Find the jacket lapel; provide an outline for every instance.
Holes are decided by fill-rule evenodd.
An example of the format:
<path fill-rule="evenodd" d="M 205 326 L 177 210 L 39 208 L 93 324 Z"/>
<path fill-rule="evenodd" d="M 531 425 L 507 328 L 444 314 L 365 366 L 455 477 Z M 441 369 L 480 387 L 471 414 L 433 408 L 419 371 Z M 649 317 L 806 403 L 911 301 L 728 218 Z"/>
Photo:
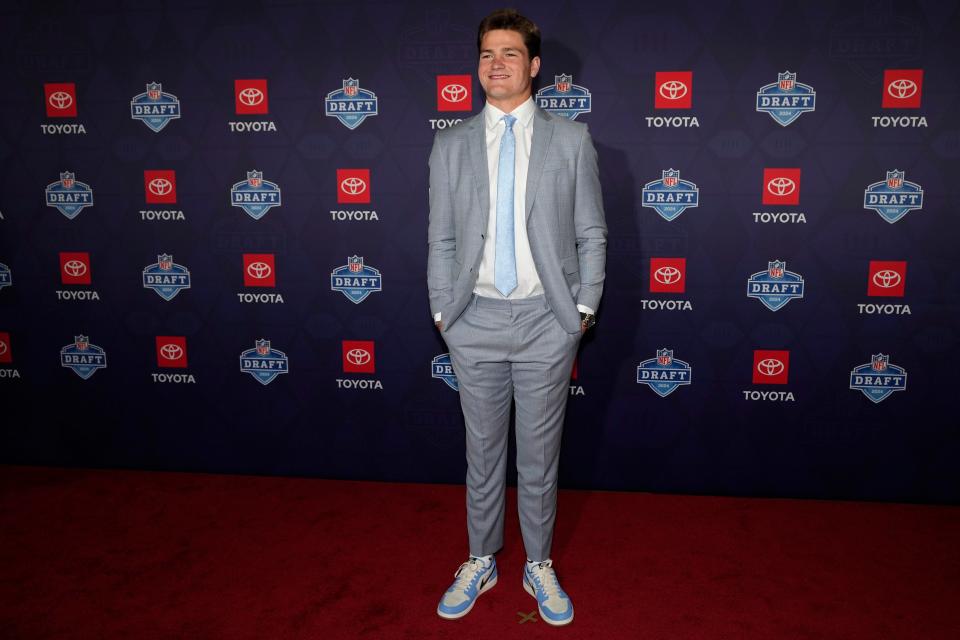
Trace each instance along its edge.
<path fill-rule="evenodd" d="M 536 108 L 534 114 L 532 144 L 527 177 L 525 201 L 525 215 L 528 220 L 537 194 L 537 191 L 554 130 L 554 123 L 541 109 Z"/>
<path fill-rule="evenodd" d="M 473 118 L 469 126 L 468 139 L 468 154 L 470 158 L 476 181 L 476 188 L 481 216 L 481 229 L 486 229 L 489 215 L 490 201 L 488 167 L 488 162 L 486 152 L 486 139 L 484 111 L 483 110 Z"/>

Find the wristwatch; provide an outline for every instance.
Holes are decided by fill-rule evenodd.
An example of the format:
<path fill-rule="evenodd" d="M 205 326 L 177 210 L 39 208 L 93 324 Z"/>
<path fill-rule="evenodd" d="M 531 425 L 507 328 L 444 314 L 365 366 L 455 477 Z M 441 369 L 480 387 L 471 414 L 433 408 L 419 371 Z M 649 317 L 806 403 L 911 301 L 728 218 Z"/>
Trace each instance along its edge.
<path fill-rule="evenodd" d="M 593 327 L 596 323 L 596 315 L 592 314 L 581 312 L 580 311 L 581 325 L 585 330 Z"/>

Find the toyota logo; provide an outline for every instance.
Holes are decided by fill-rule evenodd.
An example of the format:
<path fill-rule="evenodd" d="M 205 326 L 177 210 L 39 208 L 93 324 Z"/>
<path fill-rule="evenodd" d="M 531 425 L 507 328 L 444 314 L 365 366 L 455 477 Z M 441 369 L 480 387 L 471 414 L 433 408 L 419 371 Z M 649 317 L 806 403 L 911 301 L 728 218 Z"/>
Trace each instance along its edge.
<path fill-rule="evenodd" d="M 459 84 L 448 84 L 442 88 L 441 93 L 444 100 L 454 103 L 459 103 L 466 99 L 468 92 L 466 88 Z"/>
<path fill-rule="evenodd" d="M 254 87 L 246 87 L 238 93 L 238 98 L 241 103 L 247 106 L 255 106 L 261 104 L 265 97 L 262 91 Z"/>
<path fill-rule="evenodd" d="M 767 182 L 767 191 L 773 195 L 780 197 L 792 194 L 796 189 L 796 184 L 792 179 L 784 177 L 776 177 Z"/>
<path fill-rule="evenodd" d="M 372 356 L 368 351 L 360 348 L 352 348 L 346 354 L 346 358 L 351 364 L 359 366 L 364 365 L 370 362 Z"/>
<path fill-rule="evenodd" d="M 783 362 L 774 358 L 767 358 L 758 362 L 757 367 L 758 372 L 762 375 L 772 377 L 781 374 L 784 370 L 785 367 Z"/>
<path fill-rule="evenodd" d="M 896 271 L 892 270 L 883 270 L 875 272 L 872 279 L 875 285 L 881 288 L 892 288 L 898 286 L 901 282 L 902 279 L 900 274 Z"/>
<path fill-rule="evenodd" d="M 358 195 L 364 193 L 367 188 L 366 182 L 362 179 L 357 177 L 347 177 L 340 184 L 341 189 L 345 194 L 352 195 Z"/>
<path fill-rule="evenodd" d="M 87 271 L 87 267 L 85 263 L 79 260 L 70 260 L 64 263 L 63 268 L 64 272 L 69 276 L 74 277 L 78 277 L 84 275 Z"/>
<path fill-rule="evenodd" d="M 252 278 L 259 279 L 264 279 L 270 276 L 272 272 L 271 266 L 264 262 L 251 262 L 247 268 L 247 272 Z"/>
<path fill-rule="evenodd" d="M 657 269 L 654 273 L 654 277 L 657 282 L 665 285 L 669 285 L 678 282 L 682 275 L 678 268 L 671 266 L 664 266 Z"/>
<path fill-rule="evenodd" d="M 889 95 L 896 99 L 905 99 L 914 96 L 918 90 L 917 84 L 913 81 L 909 79 L 897 79 L 890 82 L 887 87 L 887 91 Z"/>
<path fill-rule="evenodd" d="M 8 346 L 6 342 L 2 341 L 0 341 L 0 356 L 1 356 L 6 354 L 8 350 Z"/>
<path fill-rule="evenodd" d="M 50 105 L 54 108 L 60 110 L 68 109 L 73 103 L 73 97 L 68 92 L 60 91 L 52 92 L 48 99 Z"/>
<path fill-rule="evenodd" d="M 183 350 L 179 345 L 173 344 L 164 344 L 160 349 L 160 353 L 163 358 L 167 360 L 179 360 L 183 355 Z"/>
<path fill-rule="evenodd" d="M 687 86 L 684 82 L 676 80 L 670 80 L 661 84 L 659 88 L 659 94 L 664 98 L 670 100 L 677 100 L 686 96 L 688 92 Z"/>
<path fill-rule="evenodd" d="M 167 178 L 153 178 L 148 184 L 148 189 L 153 195 L 160 196 L 164 196 L 170 193 L 173 187 L 172 183 Z"/>

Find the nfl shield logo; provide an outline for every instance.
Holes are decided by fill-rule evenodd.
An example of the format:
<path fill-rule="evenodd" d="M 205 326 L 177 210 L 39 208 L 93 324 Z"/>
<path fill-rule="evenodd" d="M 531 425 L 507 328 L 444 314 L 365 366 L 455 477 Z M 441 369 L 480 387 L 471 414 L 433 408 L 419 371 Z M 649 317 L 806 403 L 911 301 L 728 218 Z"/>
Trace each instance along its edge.
<path fill-rule="evenodd" d="M 668 366 L 672 363 L 673 359 L 673 351 L 668 349 L 657 349 L 657 361 L 658 365 L 664 366 Z"/>
<path fill-rule="evenodd" d="M 78 350 L 83 351 L 88 349 L 89 345 L 88 337 L 80 335 L 81 336 L 75 336 L 75 345 Z"/>
<path fill-rule="evenodd" d="M 71 172 L 64 172 L 60 174 L 60 179 L 61 183 L 64 188 L 68 189 L 72 188 L 75 183 L 75 175 Z"/>
<path fill-rule="evenodd" d="M 148 97 L 152 100 L 157 100 L 160 98 L 162 91 L 162 85 L 154 82 L 147 85 L 147 91 Z"/>
<path fill-rule="evenodd" d="M 556 90 L 560 93 L 567 93 L 570 91 L 572 84 L 572 75 L 561 75 L 559 76 L 555 76 L 555 82 Z"/>
<path fill-rule="evenodd" d="M 363 257 L 354 256 L 349 258 L 348 259 L 348 267 L 350 272 L 355 273 L 360 273 L 363 269 Z"/>
<path fill-rule="evenodd" d="M 354 97 L 358 94 L 359 86 L 359 81 L 352 79 L 343 80 L 343 90 L 345 94 L 349 97 Z"/>
<path fill-rule="evenodd" d="M 897 189 L 903 186 L 905 172 L 895 170 L 893 171 L 888 171 L 886 182 L 888 187 L 892 189 Z"/>
<path fill-rule="evenodd" d="M 269 355 L 271 350 L 270 345 L 271 344 L 269 340 L 259 339 L 256 342 L 256 350 L 257 354 L 264 356 Z"/>
<path fill-rule="evenodd" d="M 779 279 L 783 278 L 785 267 L 785 262 L 781 261 L 768 262 L 768 273 L 771 278 Z"/>
<path fill-rule="evenodd" d="M 172 269 L 173 264 L 171 255 L 163 254 L 158 257 L 158 265 L 161 270 L 168 271 Z"/>
<path fill-rule="evenodd" d="M 671 170 L 663 171 L 663 182 L 664 186 L 669 187 L 675 187 L 679 182 L 679 170 Z"/>
<path fill-rule="evenodd" d="M 254 188 L 259 188 L 262 184 L 262 172 L 261 172 L 255 170 L 247 172 L 247 180 L 249 185 Z"/>
<path fill-rule="evenodd" d="M 880 372 L 884 371 L 887 369 L 889 361 L 889 355 L 878 354 L 872 356 L 872 360 L 871 364 L 873 370 Z"/>
<path fill-rule="evenodd" d="M 785 91 L 793 90 L 797 74 L 786 72 L 784 73 L 778 73 L 778 80 L 779 88 Z"/>

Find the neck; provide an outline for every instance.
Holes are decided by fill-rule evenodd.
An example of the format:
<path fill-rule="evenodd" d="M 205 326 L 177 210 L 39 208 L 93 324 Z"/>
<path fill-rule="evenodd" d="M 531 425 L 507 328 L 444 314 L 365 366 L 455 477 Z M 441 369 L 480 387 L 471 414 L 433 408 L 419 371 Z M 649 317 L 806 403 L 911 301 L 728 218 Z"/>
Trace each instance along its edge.
<path fill-rule="evenodd" d="M 507 100 L 500 100 L 488 96 L 487 99 L 488 103 L 505 113 L 508 114 L 527 101 L 532 96 L 532 91 L 523 96 Z"/>

